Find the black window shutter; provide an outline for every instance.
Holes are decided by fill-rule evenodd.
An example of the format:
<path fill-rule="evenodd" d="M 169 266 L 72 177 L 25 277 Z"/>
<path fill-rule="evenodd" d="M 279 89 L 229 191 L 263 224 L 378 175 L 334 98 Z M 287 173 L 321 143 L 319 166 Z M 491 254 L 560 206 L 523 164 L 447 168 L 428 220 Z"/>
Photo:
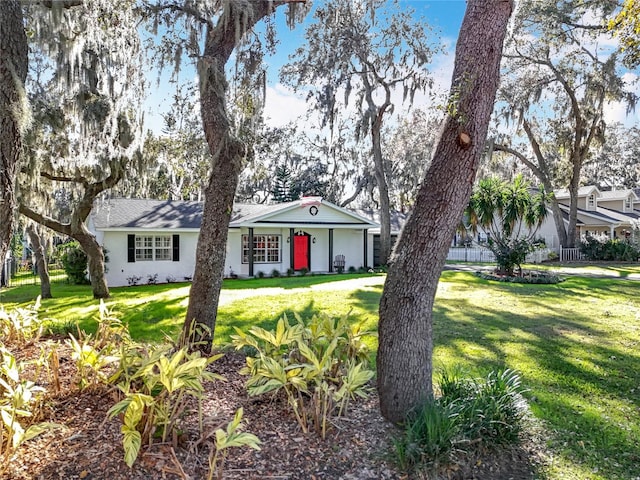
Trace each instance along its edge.
<path fill-rule="evenodd" d="M 128 237 L 128 262 L 133 263 L 131 262 L 135 262 L 135 236 L 136 235 L 130 234 L 126 237 Z"/>
<path fill-rule="evenodd" d="M 173 246 L 172 244 L 173 252 L 173 261 L 180 261 L 180 247 L 179 243 L 180 237 L 178 234 L 174 234 L 173 237 Z"/>

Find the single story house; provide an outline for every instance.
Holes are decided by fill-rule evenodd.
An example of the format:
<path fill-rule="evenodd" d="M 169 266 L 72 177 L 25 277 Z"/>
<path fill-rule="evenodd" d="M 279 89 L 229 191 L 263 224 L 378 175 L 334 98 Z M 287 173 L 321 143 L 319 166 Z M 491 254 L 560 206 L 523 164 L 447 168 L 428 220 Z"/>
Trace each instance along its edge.
<path fill-rule="evenodd" d="M 369 230 L 380 229 L 376 222 L 356 212 L 345 209 L 317 197 L 307 197 L 296 201 L 271 205 L 259 204 L 235 204 L 230 223 L 226 250 L 225 276 L 254 276 L 261 272 L 270 276 L 274 270 L 284 275 L 290 268 L 296 271 L 304 269 L 311 272 L 331 272 L 339 268 L 374 266 L 373 252 L 374 234 Z M 107 251 L 107 280 L 110 286 L 128 285 L 135 278 L 140 284 L 156 274 L 159 282 L 174 280 L 180 281 L 191 278 L 195 267 L 195 255 L 203 206 L 202 202 L 129 199 L 109 199 L 96 202 L 88 221 L 88 227 Z"/>

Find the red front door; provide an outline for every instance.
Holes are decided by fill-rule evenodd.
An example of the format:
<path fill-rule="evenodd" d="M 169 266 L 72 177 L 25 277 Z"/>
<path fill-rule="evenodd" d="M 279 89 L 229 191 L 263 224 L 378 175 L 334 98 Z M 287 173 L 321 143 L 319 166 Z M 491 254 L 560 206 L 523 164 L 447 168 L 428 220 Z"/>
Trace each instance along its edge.
<path fill-rule="evenodd" d="M 309 269 L 309 235 L 294 235 L 294 270 L 299 270 L 303 268 Z"/>

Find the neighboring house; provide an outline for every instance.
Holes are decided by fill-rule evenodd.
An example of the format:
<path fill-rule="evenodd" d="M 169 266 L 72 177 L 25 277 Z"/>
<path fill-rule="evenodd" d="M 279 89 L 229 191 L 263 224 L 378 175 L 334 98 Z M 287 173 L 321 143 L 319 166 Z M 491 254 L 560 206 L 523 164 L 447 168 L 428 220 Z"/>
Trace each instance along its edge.
<path fill-rule="evenodd" d="M 261 272 L 269 276 L 275 270 L 283 274 L 289 269 L 298 270 L 306 269 L 311 272 L 335 272 L 336 257 L 344 258 L 344 268 L 373 266 L 373 236 L 368 230 L 379 228 L 378 224 L 362 215 L 327 202 L 318 197 L 308 197 L 297 201 L 271 205 L 236 204 L 230 221 L 224 275 L 253 276 Z M 108 253 L 107 280 L 110 286 L 127 285 L 132 277 L 140 277 L 139 283 L 145 283 L 149 276 L 158 275 L 157 280 L 163 282 L 171 278 L 181 281 L 192 277 L 195 266 L 195 255 L 202 214 L 202 202 L 125 199 L 109 199 L 95 204 L 87 225 Z"/>
<path fill-rule="evenodd" d="M 577 231 L 579 239 L 582 235 L 591 234 L 605 234 L 613 238 L 623 238 L 629 235 L 632 228 L 632 221 L 640 219 L 640 203 L 637 192 L 632 189 L 622 189 L 603 191 L 594 186 L 579 187 L 578 196 Z M 567 190 L 559 190 L 554 193 L 565 218 L 565 223 L 568 224 L 570 197 Z"/>
<path fill-rule="evenodd" d="M 613 238 L 626 238 L 632 230 L 632 222 L 640 218 L 640 189 L 622 189 L 607 191 L 602 191 L 594 186 L 579 187 L 578 200 L 577 222 L 576 226 L 578 239 L 587 234 L 605 234 Z M 537 232 L 536 237 L 544 240 L 547 248 L 558 250 L 560 246 L 554 219 L 549 209 L 549 213 Z M 567 190 L 558 190 L 553 193 L 558 201 L 566 227 L 569 223 L 570 196 Z M 481 242 L 487 241 L 487 233 L 480 228 L 476 241 Z"/>

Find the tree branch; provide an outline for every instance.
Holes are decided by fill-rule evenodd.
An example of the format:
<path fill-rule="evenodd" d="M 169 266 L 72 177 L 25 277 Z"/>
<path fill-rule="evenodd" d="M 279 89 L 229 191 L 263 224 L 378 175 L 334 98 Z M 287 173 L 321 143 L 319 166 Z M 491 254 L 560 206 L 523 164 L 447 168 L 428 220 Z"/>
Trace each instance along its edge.
<path fill-rule="evenodd" d="M 64 224 L 50 217 L 41 214 L 36 212 L 26 205 L 20 204 L 18 208 L 19 213 L 44 226 L 53 230 L 61 234 L 71 236 L 72 232 L 70 224 Z"/>

